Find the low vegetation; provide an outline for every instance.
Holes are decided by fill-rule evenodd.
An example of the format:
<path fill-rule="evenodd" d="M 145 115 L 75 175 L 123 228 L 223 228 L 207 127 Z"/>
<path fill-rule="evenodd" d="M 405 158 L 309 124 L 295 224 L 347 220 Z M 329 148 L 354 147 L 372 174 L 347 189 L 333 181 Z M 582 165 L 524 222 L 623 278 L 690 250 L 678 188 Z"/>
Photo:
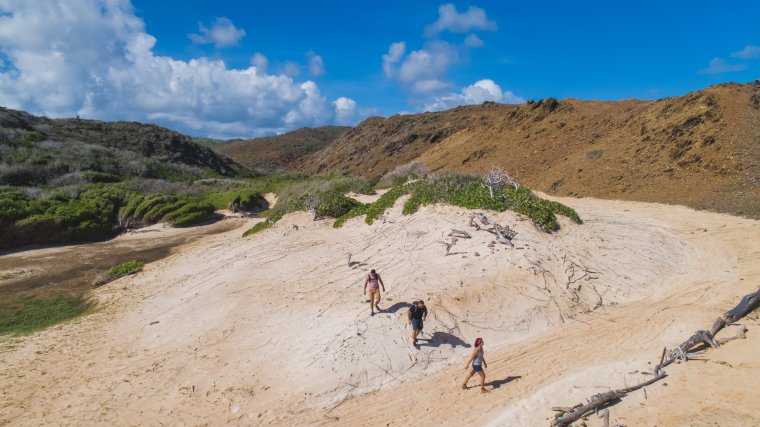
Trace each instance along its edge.
<path fill-rule="evenodd" d="M 345 195 L 350 192 L 362 194 L 374 194 L 373 186 L 369 182 L 355 178 L 328 176 L 311 177 L 288 175 L 273 177 L 266 187 L 270 191 L 277 192 L 277 202 L 266 214 L 267 220 L 256 225 L 245 232 L 244 237 L 269 228 L 286 214 L 298 211 L 312 211 L 316 217 L 324 217 L 339 218 L 354 209 L 360 208 L 363 204 Z"/>
<path fill-rule="evenodd" d="M 158 180 L 132 180 L 127 182 L 61 186 L 57 187 L 0 187 L 0 249 L 25 245 L 98 240 L 109 238 L 126 229 L 162 222 L 166 222 L 176 227 L 187 227 L 207 221 L 215 210 L 226 207 L 236 199 L 243 210 L 266 204 L 261 192 L 265 185 L 255 181 L 201 180 L 189 184 Z"/>
<path fill-rule="evenodd" d="M 59 295 L 47 298 L 34 298 L 27 296 L 20 296 L 13 300 L 0 301 L 0 335 L 15 334 L 27 334 L 76 317 L 86 312 L 89 308 L 89 304 L 79 297 Z"/>
<path fill-rule="evenodd" d="M 559 203 L 540 198 L 527 189 L 516 184 L 508 185 L 488 186 L 482 176 L 448 173 L 420 180 L 417 175 L 402 173 L 392 180 L 396 183 L 373 203 L 361 203 L 344 195 L 349 189 L 364 194 L 371 194 L 368 183 L 346 178 L 313 178 L 286 185 L 278 195 L 278 202 L 267 214 L 267 220 L 246 231 L 245 236 L 267 229 L 288 213 L 296 211 L 313 211 L 316 217 L 335 217 L 334 227 L 339 228 L 349 219 L 365 214 L 365 222 L 371 225 L 402 196 L 410 195 L 403 208 L 403 215 L 414 214 L 421 206 L 438 203 L 442 203 L 472 209 L 486 209 L 500 212 L 511 210 L 530 218 L 537 227 L 548 232 L 559 230 L 556 215 L 566 216 L 578 224 L 582 221 L 573 209 Z M 409 178 L 418 178 L 414 181 L 407 182 Z"/>
<path fill-rule="evenodd" d="M 127 261 L 114 266 L 98 277 L 95 282 L 95 286 L 100 286 L 122 277 L 142 271 L 144 265 L 144 261 L 134 260 Z"/>

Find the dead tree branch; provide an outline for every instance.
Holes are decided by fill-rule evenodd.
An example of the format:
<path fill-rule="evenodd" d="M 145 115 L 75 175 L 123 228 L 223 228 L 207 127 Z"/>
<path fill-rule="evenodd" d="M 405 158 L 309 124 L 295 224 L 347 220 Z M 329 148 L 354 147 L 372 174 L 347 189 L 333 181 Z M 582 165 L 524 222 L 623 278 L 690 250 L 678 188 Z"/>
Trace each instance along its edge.
<path fill-rule="evenodd" d="M 687 355 L 691 349 L 700 345 L 706 345 L 716 349 L 720 343 L 724 343 L 734 339 L 745 339 L 746 327 L 742 325 L 738 330 L 735 337 L 716 340 L 715 334 L 729 324 L 734 323 L 752 311 L 760 306 L 760 288 L 757 291 L 742 298 L 741 302 L 734 308 L 728 311 L 718 318 L 710 331 L 704 330 L 699 330 L 683 343 L 669 352 L 664 348 L 659 363 L 655 366 L 654 371 L 655 376 L 651 379 L 636 385 L 599 394 L 592 396 L 585 405 L 577 405 L 571 408 L 555 407 L 551 409 L 560 412 L 551 423 L 553 427 L 566 426 L 588 414 L 616 401 L 622 399 L 626 394 L 658 381 L 668 375 L 661 369 L 677 360 L 688 360 Z"/>
<path fill-rule="evenodd" d="M 452 229 L 452 231 L 447 235 L 449 236 L 453 236 L 453 237 L 470 239 L 471 235 L 465 231 L 458 230 L 456 229 Z"/>
<path fill-rule="evenodd" d="M 511 247 L 514 247 L 511 241 L 517 234 L 517 232 L 513 230 L 508 226 L 503 226 L 491 221 L 484 213 L 474 213 L 470 215 L 470 226 L 474 227 L 477 231 L 482 229 L 485 231 L 495 235 L 497 240 L 501 243 Z M 481 228 L 476 219 L 483 225 L 489 228 Z"/>

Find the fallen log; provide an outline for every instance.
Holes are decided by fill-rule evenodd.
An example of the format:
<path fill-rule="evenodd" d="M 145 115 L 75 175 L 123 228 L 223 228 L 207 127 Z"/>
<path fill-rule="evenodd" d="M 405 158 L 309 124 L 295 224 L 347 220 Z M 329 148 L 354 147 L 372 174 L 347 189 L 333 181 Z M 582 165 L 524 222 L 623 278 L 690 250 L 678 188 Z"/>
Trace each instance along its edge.
<path fill-rule="evenodd" d="M 590 398 L 587 404 L 583 405 L 577 405 L 571 408 L 552 407 L 552 410 L 571 409 L 570 411 L 559 411 L 564 413 L 557 416 L 552 423 L 552 427 L 566 426 L 591 412 L 596 411 L 608 403 L 621 399 L 627 394 L 631 392 L 639 389 L 658 381 L 666 376 L 665 372 L 661 372 L 657 376 L 644 382 L 632 386 L 595 395 Z"/>
<path fill-rule="evenodd" d="M 713 325 L 710 331 L 704 330 L 697 331 L 688 339 L 669 353 L 665 347 L 659 362 L 654 369 L 654 378 L 636 385 L 595 395 L 590 398 L 587 404 L 573 407 L 572 411 L 559 411 L 571 408 L 553 407 L 552 410 L 561 412 L 552 422 L 552 427 L 566 426 L 591 412 L 596 410 L 609 403 L 619 400 L 628 393 L 651 384 L 663 378 L 667 375 L 662 369 L 677 360 L 688 360 L 687 353 L 693 348 L 701 344 L 716 348 L 722 343 L 735 339 L 745 339 L 746 327 L 742 325 L 737 332 L 736 337 L 716 340 L 714 335 L 726 326 L 736 322 L 760 306 L 760 288 L 757 291 L 744 297 L 737 306 L 723 314 Z"/>
<path fill-rule="evenodd" d="M 471 235 L 465 231 L 455 229 L 451 229 L 453 230 L 447 236 L 454 237 L 470 239 Z"/>
<path fill-rule="evenodd" d="M 721 345 L 722 345 L 732 340 L 739 339 L 745 339 L 746 337 L 746 333 L 747 329 L 746 326 L 742 325 L 737 329 L 736 335 L 734 337 L 722 338 L 718 339 L 717 342 Z"/>
<path fill-rule="evenodd" d="M 602 393 L 592 396 L 587 404 L 583 405 L 572 411 L 556 417 L 552 423 L 552 426 L 566 426 L 587 414 L 594 411 L 600 407 L 606 404 L 620 399 L 622 396 L 618 394 L 614 389 L 606 393 Z"/>

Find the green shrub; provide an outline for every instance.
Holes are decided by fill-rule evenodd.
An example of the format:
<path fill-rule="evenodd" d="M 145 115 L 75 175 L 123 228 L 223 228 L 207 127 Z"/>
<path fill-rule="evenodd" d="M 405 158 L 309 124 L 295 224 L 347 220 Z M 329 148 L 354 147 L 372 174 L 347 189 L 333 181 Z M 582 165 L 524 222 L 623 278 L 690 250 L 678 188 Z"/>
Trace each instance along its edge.
<path fill-rule="evenodd" d="M 118 264 L 107 271 L 106 274 L 114 278 L 118 278 L 127 275 L 136 273 L 142 270 L 144 266 L 144 262 L 137 260 L 131 260 Z"/>
<path fill-rule="evenodd" d="M 215 211 L 214 207 L 210 203 L 203 201 L 195 201 L 184 204 L 179 208 L 164 215 L 163 220 L 168 222 L 174 226 L 182 226 L 182 227 L 196 224 L 205 221 Z"/>
<path fill-rule="evenodd" d="M 319 217 L 328 217 L 337 218 L 346 214 L 353 209 L 363 205 L 355 199 L 350 198 L 339 192 L 335 191 L 330 191 L 317 196 L 316 197 L 318 204 L 316 207 L 316 212 Z"/>
<path fill-rule="evenodd" d="M 170 224 L 174 227 L 187 227 L 199 224 L 204 222 L 209 219 L 209 213 L 203 212 L 197 211 L 199 212 L 192 212 L 178 217 L 170 221 Z"/>
<path fill-rule="evenodd" d="M 137 260 L 133 260 L 129 261 L 123 262 L 112 267 L 104 273 L 98 276 L 95 282 L 95 285 L 99 286 L 110 282 L 122 277 L 142 271 L 144 266 L 144 262 Z"/>
<path fill-rule="evenodd" d="M 74 318 L 86 312 L 89 307 L 80 297 L 62 296 L 40 299 L 22 296 L 12 300 L 0 302 L 0 335 L 13 334 L 25 334 L 48 327 L 57 323 Z"/>
<path fill-rule="evenodd" d="M 349 219 L 366 214 L 367 207 L 372 204 L 360 204 L 351 209 L 351 210 L 343 215 L 339 216 L 333 224 L 333 228 L 338 228 L 342 227 L 345 222 Z"/>
<path fill-rule="evenodd" d="M 576 222 L 581 223 L 580 218 L 574 210 L 559 203 L 540 199 L 529 190 L 523 187 L 516 188 L 512 186 L 505 187 L 495 190 L 493 197 L 479 177 L 455 174 L 444 174 L 430 180 L 417 182 L 411 185 L 411 195 L 405 204 L 403 214 L 411 214 L 417 211 L 420 206 L 437 203 L 445 203 L 470 209 L 487 209 L 502 212 L 506 210 L 513 210 L 530 218 L 536 226 L 545 231 L 554 231 L 559 229 L 555 214 L 564 215 Z"/>
<path fill-rule="evenodd" d="M 406 195 L 410 188 L 402 184 L 393 187 L 381 196 L 373 203 L 368 205 L 365 210 L 366 216 L 365 222 L 370 225 L 385 212 L 385 210 L 393 206 L 399 197 Z"/>
<path fill-rule="evenodd" d="M 256 224 L 252 227 L 243 233 L 243 237 L 247 237 L 251 235 L 272 227 L 276 221 L 274 221 L 267 219 L 263 221 Z"/>

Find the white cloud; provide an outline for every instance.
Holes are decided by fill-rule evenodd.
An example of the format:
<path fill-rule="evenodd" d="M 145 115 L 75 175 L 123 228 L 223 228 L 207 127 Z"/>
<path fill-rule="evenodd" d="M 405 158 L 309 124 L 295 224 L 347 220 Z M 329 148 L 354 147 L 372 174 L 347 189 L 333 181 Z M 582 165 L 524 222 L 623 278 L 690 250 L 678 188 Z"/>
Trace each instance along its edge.
<path fill-rule="evenodd" d="M 347 97 L 339 104 L 328 101 L 313 81 L 297 82 L 285 74 L 267 75 L 264 55 L 251 59 L 255 65 L 245 69 L 229 69 L 223 61 L 201 58 L 185 61 L 157 55 L 152 51 L 157 40 L 145 32 L 144 22 L 136 16 L 129 0 L 79 0 L 75 2 L 47 0 L 31 2 L 24 0 L 1 0 L 0 5 L 0 53 L 7 63 L 5 69 L 0 70 L 0 105 L 55 117 L 80 115 L 87 118 L 151 121 L 197 135 L 224 137 L 264 135 L 304 126 L 324 125 L 346 118 Z"/>
<path fill-rule="evenodd" d="M 266 56 L 258 52 L 251 57 L 251 64 L 256 67 L 257 73 L 266 73 L 268 66 L 268 60 Z"/>
<path fill-rule="evenodd" d="M 453 85 L 448 82 L 442 80 L 434 79 L 430 79 L 428 80 L 420 80 L 413 83 L 411 87 L 411 92 L 418 94 L 422 94 L 437 93 L 449 88 Z"/>
<path fill-rule="evenodd" d="M 343 125 L 353 125 L 357 120 L 356 102 L 349 98 L 341 97 L 334 101 L 333 103 L 336 114 L 336 124 Z"/>
<path fill-rule="evenodd" d="M 297 62 L 291 61 L 286 61 L 282 67 L 282 73 L 288 76 L 295 77 L 301 74 L 301 66 Z"/>
<path fill-rule="evenodd" d="M 412 51 L 405 55 L 405 43 L 395 43 L 390 46 L 388 54 L 383 56 L 383 64 L 385 75 L 394 78 L 411 88 L 413 92 L 419 93 L 429 90 L 439 89 L 446 86 L 445 77 L 451 65 L 461 62 L 461 55 L 459 47 L 442 41 L 431 41 L 422 49 Z"/>
<path fill-rule="evenodd" d="M 479 48 L 483 46 L 484 44 L 483 40 L 478 37 L 478 36 L 474 34 L 470 34 L 464 39 L 464 44 L 469 47 L 475 48 Z"/>
<path fill-rule="evenodd" d="M 424 106 L 424 110 L 429 111 L 438 111 L 452 108 L 460 105 L 479 104 L 488 101 L 511 104 L 518 104 L 526 101 L 522 98 L 515 95 L 510 91 L 502 91 L 501 87 L 493 81 L 489 79 L 484 79 L 462 89 L 460 93 L 452 93 L 435 98 Z"/>
<path fill-rule="evenodd" d="M 217 17 L 212 27 L 208 28 L 199 22 L 199 28 L 200 34 L 189 34 L 188 37 L 194 42 L 200 44 L 214 44 L 216 48 L 222 48 L 236 45 L 246 34 L 244 30 L 236 28 L 230 19 L 223 17 Z"/>
<path fill-rule="evenodd" d="M 476 7 L 471 7 L 465 12 L 459 13 L 453 4 L 446 4 L 439 7 L 439 17 L 436 22 L 427 26 L 425 30 L 427 39 L 421 49 L 408 51 L 404 41 L 391 44 L 387 52 L 382 58 L 384 75 L 389 78 L 397 80 L 406 89 L 416 95 L 423 95 L 429 98 L 427 102 L 451 88 L 453 84 L 447 80 L 448 71 L 453 65 L 466 63 L 470 49 L 481 48 L 485 44 L 477 35 L 469 33 L 459 45 L 440 40 L 437 36 L 444 31 L 461 33 L 473 30 L 496 30 L 496 24 L 488 19 L 484 10 Z"/>
<path fill-rule="evenodd" d="M 311 76 L 316 77 L 322 76 L 325 72 L 325 68 L 324 63 L 322 57 L 316 54 L 312 50 L 307 53 L 308 60 L 308 64 L 309 72 Z"/>
<path fill-rule="evenodd" d="M 397 42 L 391 44 L 389 48 L 388 53 L 382 56 L 383 64 L 383 69 L 386 76 L 390 78 L 395 76 L 396 69 L 396 65 L 401 59 L 404 55 L 406 50 L 406 46 L 405 42 Z"/>
<path fill-rule="evenodd" d="M 428 37 L 433 36 L 447 30 L 456 33 L 465 33 L 474 30 L 487 30 L 492 31 L 498 29 L 495 22 L 488 20 L 487 16 L 484 10 L 478 7 L 470 6 L 466 12 L 459 13 L 454 5 L 450 3 L 439 6 L 439 17 L 436 22 L 427 26 L 425 32 Z"/>
<path fill-rule="evenodd" d="M 718 57 L 714 57 L 709 63 L 708 67 L 698 70 L 698 73 L 703 74 L 716 74 L 734 72 L 738 72 L 743 71 L 747 69 L 747 64 L 735 64 L 727 62 L 725 59 Z"/>
<path fill-rule="evenodd" d="M 760 46 L 756 46 L 746 45 L 742 50 L 731 53 L 731 56 L 735 58 L 748 59 L 755 59 L 760 58 Z"/>

